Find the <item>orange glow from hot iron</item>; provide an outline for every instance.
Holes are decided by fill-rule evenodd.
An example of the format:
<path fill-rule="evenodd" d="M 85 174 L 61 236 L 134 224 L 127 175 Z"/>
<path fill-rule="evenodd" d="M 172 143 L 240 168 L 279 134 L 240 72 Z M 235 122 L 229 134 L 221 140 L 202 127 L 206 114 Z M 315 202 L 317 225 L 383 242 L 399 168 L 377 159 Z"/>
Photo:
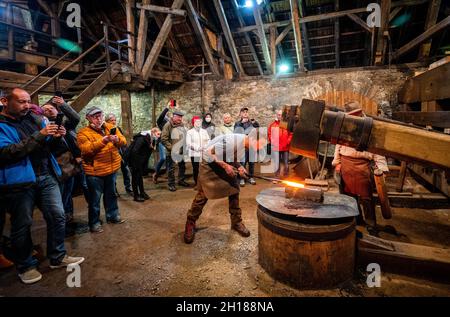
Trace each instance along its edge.
<path fill-rule="evenodd" d="M 300 188 L 305 188 L 305 185 L 304 184 L 290 181 L 281 181 L 285 184 L 291 187 Z"/>

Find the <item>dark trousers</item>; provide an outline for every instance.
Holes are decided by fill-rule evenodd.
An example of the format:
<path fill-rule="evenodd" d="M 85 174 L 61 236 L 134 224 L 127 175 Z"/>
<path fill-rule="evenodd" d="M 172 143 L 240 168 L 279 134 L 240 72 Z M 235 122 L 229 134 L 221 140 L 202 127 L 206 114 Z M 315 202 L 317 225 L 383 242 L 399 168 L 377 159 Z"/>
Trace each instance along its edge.
<path fill-rule="evenodd" d="M 205 195 L 202 189 L 200 188 L 197 193 L 188 212 L 187 216 L 188 220 L 195 221 L 199 218 L 208 200 Z M 242 221 L 242 217 L 241 216 L 242 212 L 239 206 L 239 194 L 235 194 L 228 197 L 229 203 L 229 209 L 230 217 L 232 225 L 233 225 Z"/>
<path fill-rule="evenodd" d="M 37 176 L 36 183 L 33 187 L 23 190 L 4 193 L 0 197 L 0 203 L 11 216 L 11 237 L 12 256 L 17 269 L 20 273 L 37 266 L 38 262 L 32 257 L 33 245 L 31 237 L 31 227 L 34 207 L 36 204 L 42 212 L 47 225 L 47 255 L 52 265 L 58 265 L 67 252 L 64 245 L 65 233 L 65 216 L 59 186 L 57 180 L 51 175 Z"/>
<path fill-rule="evenodd" d="M 280 151 L 279 153 L 278 151 L 279 160 L 278 164 L 279 163 L 277 171 L 276 170 L 275 174 L 278 178 L 281 174 L 282 177 L 287 177 L 289 173 L 289 151 Z"/>
<path fill-rule="evenodd" d="M 0 254 L 4 253 L 3 252 L 3 231 L 5 223 L 6 217 L 6 210 L 1 204 L 0 207 Z M 1 203 L 1 199 L 0 201 Z"/>
<path fill-rule="evenodd" d="M 131 188 L 130 171 L 127 165 L 122 161 L 121 166 L 121 170 L 123 177 L 124 186 L 127 191 L 129 191 Z"/>
<path fill-rule="evenodd" d="M 106 220 L 114 220 L 120 217 L 115 191 L 116 173 L 105 176 L 96 176 L 86 175 L 87 184 L 89 189 L 89 204 L 88 202 L 89 225 L 91 228 L 100 224 L 100 202 L 103 195 L 103 202 L 106 214 Z"/>
<path fill-rule="evenodd" d="M 168 185 L 170 186 L 174 186 L 175 184 L 175 163 L 172 158 L 171 155 L 167 155 L 166 159 L 168 171 Z M 186 180 L 185 179 L 185 161 L 177 162 L 179 171 L 178 174 L 178 182 Z"/>
<path fill-rule="evenodd" d="M 89 203 L 89 189 L 87 185 L 86 176 L 83 169 L 82 168 L 81 173 L 80 173 L 74 176 L 75 182 L 81 186 L 86 203 Z"/>
<path fill-rule="evenodd" d="M 195 183 L 196 184 L 197 184 L 198 174 L 199 174 L 200 160 L 202 158 L 198 157 L 191 157 L 191 161 L 193 168 L 193 175 Z"/>
<path fill-rule="evenodd" d="M 144 173 L 142 164 L 140 165 L 137 164 L 136 166 L 130 166 L 132 178 L 132 186 L 133 192 L 135 196 L 139 196 L 143 195 L 144 191 L 143 176 Z"/>
<path fill-rule="evenodd" d="M 72 195 L 75 179 L 74 175 L 60 184 L 60 187 L 63 205 L 64 210 L 66 215 L 68 215 L 73 216 L 73 212 L 74 212 Z"/>

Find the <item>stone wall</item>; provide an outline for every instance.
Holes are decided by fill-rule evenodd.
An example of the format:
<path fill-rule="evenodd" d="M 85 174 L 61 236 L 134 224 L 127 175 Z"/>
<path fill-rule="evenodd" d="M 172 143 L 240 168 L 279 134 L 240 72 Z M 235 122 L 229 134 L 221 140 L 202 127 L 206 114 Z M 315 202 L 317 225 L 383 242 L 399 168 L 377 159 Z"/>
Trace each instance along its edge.
<path fill-rule="evenodd" d="M 397 93 L 408 76 L 408 73 L 393 69 L 382 69 L 380 70 L 346 71 L 312 74 L 296 77 L 287 78 L 232 81 L 206 81 L 205 88 L 205 96 L 206 112 L 211 112 L 215 123 L 221 123 L 223 114 L 228 112 L 237 119 L 241 107 L 246 106 L 250 109 L 251 115 L 263 125 L 267 125 L 274 119 L 274 111 L 286 104 L 300 104 L 303 98 L 318 99 L 331 99 L 325 96 L 333 93 L 342 104 L 352 100 L 346 100 L 345 96 L 360 97 L 365 100 L 365 104 L 375 104 L 375 109 L 364 109 L 368 112 L 376 113 L 376 108 L 383 102 L 387 101 L 394 107 L 397 103 Z M 201 84 L 199 80 L 195 82 L 188 82 L 173 90 L 162 90 L 158 91 L 159 108 L 171 98 L 176 99 L 181 109 L 187 112 L 187 121 L 193 116 L 201 113 Z M 345 97 L 339 99 L 340 94 Z"/>
<path fill-rule="evenodd" d="M 251 115 L 263 125 L 268 125 L 273 119 L 275 110 L 285 104 L 300 104 L 303 98 L 320 99 L 329 99 L 330 93 L 336 96 L 337 103 L 349 102 L 348 98 L 360 96 L 365 100 L 363 106 L 367 112 L 371 112 L 366 104 L 372 104 L 376 107 L 387 101 L 395 108 L 397 101 L 397 93 L 410 73 L 394 69 L 379 69 L 375 70 L 345 70 L 316 73 L 287 78 L 246 80 L 236 81 L 205 81 L 205 97 L 206 111 L 213 113 L 213 121 L 217 124 L 222 124 L 222 115 L 227 112 L 237 119 L 241 107 L 246 106 L 250 109 Z M 201 84 L 199 80 L 194 82 L 188 82 L 176 87 L 156 89 L 155 94 L 157 107 L 156 114 L 157 116 L 171 98 L 176 99 L 180 108 L 187 113 L 186 122 L 190 122 L 192 116 L 201 114 Z M 152 125 L 152 108 L 150 90 L 131 93 L 132 102 L 133 128 L 134 132 L 151 129 Z M 120 90 L 107 90 L 93 99 L 81 113 L 83 120 L 86 108 L 94 105 L 104 109 L 105 113 L 113 112 L 121 122 Z"/>

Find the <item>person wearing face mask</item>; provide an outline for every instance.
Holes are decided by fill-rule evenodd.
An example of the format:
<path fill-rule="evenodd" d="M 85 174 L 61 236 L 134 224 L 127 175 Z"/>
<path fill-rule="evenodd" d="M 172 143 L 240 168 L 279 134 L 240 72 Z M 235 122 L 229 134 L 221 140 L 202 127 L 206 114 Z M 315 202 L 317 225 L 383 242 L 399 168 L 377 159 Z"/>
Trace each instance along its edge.
<path fill-rule="evenodd" d="M 202 128 L 202 119 L 198 116 L 194 116 L 192 119 L 193 128 L 188 131 L 186 138 L 186 143 L 188 151 L 188 154 L 191 159 L 192 164 L 193 168 L 193 173 L 195 184 L 197 184 L 200 163 L 202 159 L 202 152 L 206 145 L 210 140 L 207 130 Z"/>
<path fill-rule="evenodd" d="M 230 134 L 234 133 L 234 124 L 233 124 L 231 115 L 229 113 L 225 113 L 223 116 L 223 124 L 220 128 L 221 135 L 222 134 Z"/>
<path fill-rule="evenodd" d="M 215 137 L 215 125 L 216 124 L 212 123 L 212 117 L 211 113 L 206 113 L 203 118 L 202 127 L 202 128 L 206 130 L 211 140 L 212 139 Z"/>
<path fill-rule="evenodd" d="M 277 178 L 281 176 L 283 177 L 287 177 L 289 173 L 289 164 L 288 166 L 290 144 L 292 139 L 293 133 L 284 128 L 280 127 L 280 123 L 282 116 L 282 110 L 277 110 L 275 120 L 269 125 L 268 130 L 268 136 L 271 148 L 279 158 L 277 172 L 276 170 L 275 174 Z"/>
<path fill-rule="evenodd" d="M 103 232 L 100 219 L 100 202 L 102 195 L 106 214 L 106 220 L 108 223 L 119 224 L 125 222 L 120 216 L 115 189 L 116 173 L 121 164 L 121 157 L 119 153 L 119 148 L 126 145 L 126 139 L 118 129 L 113 129 L 114 126 L 105 122 L 103 113 L 101 109 L 95 106 L 88 109 L 86 113 L 86 117 L 89 122 L 88 126 L 83 128 L 78 132 L 77 139 L 79 147 L 81 151 L 83 168 L 86 175 L 86 179 L 90 194 L 89 197 L 88 209 L 90 230 L 94 233 L 99 233 Z"/>

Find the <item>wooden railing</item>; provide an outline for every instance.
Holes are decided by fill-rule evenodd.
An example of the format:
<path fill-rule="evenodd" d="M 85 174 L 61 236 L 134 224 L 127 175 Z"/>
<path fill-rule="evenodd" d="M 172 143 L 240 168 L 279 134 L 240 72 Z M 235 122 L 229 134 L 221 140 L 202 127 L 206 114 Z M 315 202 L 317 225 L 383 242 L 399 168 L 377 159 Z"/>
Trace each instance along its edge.
<path fill-rule="evenodd" d="M 63 68 L 59 71 L 52 77 L 36 89 L 29 95 L 33 96 L 34 95 L 44 88 L 49 84 L 54 81 L 58 81 L 61 74 L 66 71 L 75 64 L 82 60 L 83 58 L 102 43 L 103 43 L 105 39 L 103 38 L 99 40 L 92 46 Z M 41 77 L 42 73 L 37 76 L 37 77 Z M 109 67 L 109 64 L 106 66 Z"/>

